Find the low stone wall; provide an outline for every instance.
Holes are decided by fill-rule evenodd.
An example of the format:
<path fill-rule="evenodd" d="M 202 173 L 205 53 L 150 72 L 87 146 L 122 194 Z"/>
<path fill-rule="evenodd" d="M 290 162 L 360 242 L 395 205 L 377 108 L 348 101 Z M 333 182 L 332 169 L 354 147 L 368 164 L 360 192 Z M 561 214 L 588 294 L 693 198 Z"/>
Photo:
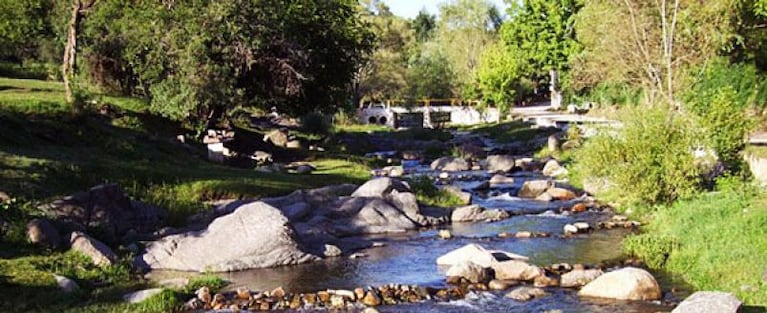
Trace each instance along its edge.
<path fill-rule="evenodd" d="M 748 153 L 743 156 L 748 165 L 751 172 L 756 180 L 763 184 L 767 184 L 767 158 L 762 158 Z"/>

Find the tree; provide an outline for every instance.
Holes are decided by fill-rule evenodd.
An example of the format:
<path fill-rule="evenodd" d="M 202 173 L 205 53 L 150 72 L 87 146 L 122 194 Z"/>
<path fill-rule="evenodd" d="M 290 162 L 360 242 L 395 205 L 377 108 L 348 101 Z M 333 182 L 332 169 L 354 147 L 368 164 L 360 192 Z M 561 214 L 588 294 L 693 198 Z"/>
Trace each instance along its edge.
<path fill-rule="evenodd" d="M 480 54 L 491 44 L 498 39 L 496 35 L 499 26 L 500 16 L 496 7 L 490 2 L 486 0 L 477 1 L 469 0 L 452 0 L 439 5 L 440 15 L 437 33 L 435 40 L 444 49 L 456 79 L 453 94 L 471 97 L 476 95 L 476 71 L 479 64 Z"/>
<path fill-rule="evenodd" d="M 268 108 L 275 106 L 282 112 L 296 116 L 315 111 L 331 112 L 348 104 L 353 77 L 372 45 L 372 34 L 360 18 L 356 0 L 321 1 L 317 0 L 280 1 L 276 0 L 231 0 L 213 1 L 178 0 L 169 2 L 105 0 L 104 5 L 99 5 L 87 23 L 89 52 L 94 59 L 111 60 L 125 70 L 118 71 L 113 67 L 106 67 L 106 77 L 123 82 L 134 94 L 141 94 L 151 99 L 152 110 L 178 120 L 215 122 L 223 117 L 234 107 L 241 106 Z"/>
<path fill-rule="evenodd" d="M 47 39 L 53 36 L 53 32 L 50 24 L 49 17 L 52 13 L 53 7 L 53 1 L 49 0 L 16 0 L 12 1 L 0 1 L 0 47 L 4 47 L 0 51 L 0 59 L 15 61 L 21 61 L 28 58 L 33 58 L 37 56 L 39 46 Z"/>
<path fill-rule="evenodd" d="M 506 46 L 516 46 L 518 55 L 524 58 L 530 72 L 526 73 L 536 85 L 548 86 L 547 78 L 551 71 L 564 71 L 568 69 L 567 65 L 570 56 L 578 52 L 581 46 L 576 42 L 575 24 L 575 18 L 581 6 L 581 0 L 526 0 L 510 3 L 508 22 L 501 27 L 501 39 Z"/>
<path fill-rule="evenodd" d="M 453 97 L 452 90 L 454 82 L 453 72 L 448 59 L 442 48 L 433 42 L 428 42 L 421 45 L 419 53 L 411 58 L 409 65 L 409 92 L 411 98 L 427 99 L 430 98 L 448 98 Z"/>
<path fill-rule="evenodd" d="M 478 72 L 478 79 L 480 88 L 486 101 L 492 103 L 498 108 L 501 113 L 506 112 L 513 103 L 520 100 L 524 95 L 524 90 L 530 88 L 531 82 L 525 76 L 529 71 L 529 66 L 518 47 L 508 46 L 501 42 L 491 45 L 482 55 L 480 65 Z"/>
<path fill-rule="evenodd" d="M 99 0 L 73 0 L 71 10 L 70 18 L 67 25 L 67 39 L 64 51 L 62 65 L 62 76 L 64 81 L 65 93 L 65 99 L 68 104 L 72 105 L 76 105 L 73 93 L 72 79 L 76 76 L 77 69 L 76 65 L 78 45 L 77 43 L 80 24 L 85 15 Z M 77 107 L 72 108 L 76 111 Z"/>
<path fill-rule="evenodd" d="M 430 14 L 423 8 L 418 14 L 411 22 L 411 26 L 414 30 L 416 35 L 416 39 L 421 43 L 425 42 L 431 39 L 434 31 L 437 25 L 436 17 L 432 14 Z"/>
<path fill-rule="evenodd" d="M 676 104 L 676 92 L 683 88 L 679 78 L 685 74 L 683 70 L 692 65 L 703 64 L 716 55 L 734 38 L 737 11 L 733 10 L 738 0 L 705 1 L 685 0 L 663 0 L 657 1 L 635 0 L 595 0 L 587 2 L 577 19 L 578 38 L 585 50 L 573 60 L 572 86 L 577 89 L 590 88 L 602 82 L 620 83 L 643 87 L 651 99 L 659 97 L 667 102 Z"/>

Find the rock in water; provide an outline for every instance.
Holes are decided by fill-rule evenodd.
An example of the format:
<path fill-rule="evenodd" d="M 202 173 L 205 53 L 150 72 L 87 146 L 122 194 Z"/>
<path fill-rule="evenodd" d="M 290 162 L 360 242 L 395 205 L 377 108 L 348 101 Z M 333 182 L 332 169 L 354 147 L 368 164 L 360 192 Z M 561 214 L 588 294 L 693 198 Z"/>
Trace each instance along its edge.
<path fill-rule="evenodd" d="M 602 270 L 598 269 L 594 269 L 584 270 L 578 269 L 580 270 L 573 270 L 561 276 L 561 287 L 571 288 L 584 286 L 603 274 Z"/>
<path fill-rule="evenodd" d="M 490 267 L 492 263 L 510 260 L 520 260 L 527 261 L 527 257 L 507 252 L 495 250 L 488 250 L 476 244 L 469 244 L 458 249 L 453 250 L 439 257 L 436 261 L 438 265 L 451 266 L 465 262 L 470 261 L 484 267 Z"/>
<path fill-rule="evenodd" d="M 535 298 L 541 297 L 546 295 L 546 293 L 543 289 L 539 288 L 527 287 L 520 287 L 506 294 L 505 297 L 513 299 L 517 301 L 525 302 Z"/>
<path fill-rule="evenodd" d="M 515 160 L 512 156 L 508 155 L 492 155 L 487 157 L 487 168 L 488 172 L 510 172 L 516 166 Z"/>
<path fill-rule="evenodd" d="M 712 291 L 700 291 L 694 293 L 679 304 L 671 313 L 735 313 L 739 312 L 742 304 L 743 303 L 730 293 Z"/>
<path fill-rule="evenodd" d="M 492 276 L 487 268 L 481 266 L 469 261 L 457 264 L 453 266 L 448 270 L 446 275 L 447 277 L 464 278 L 472 283 L 486 283 L 490 281 Z"/>
<path fill-rule="evenodd" d="M 546 176 L 555 177 L 563 176 L 568 174 L 568 171 L 557 162 L 559 161 L 553 160 L 549 160 L 545 165 L 542 171 L 542 174 Z"/>
<path fill-rule="evenodd" d="M 661 298 L 661 290 L 655 278 L 648 271 L 638 268 L 629 267 L 607 273 L 600 276 L 583 287 L 578 294 L 579 296 L 603 298 L 622 300 L 656 300 Z"/>
<path fill-rule="evenodd" d="M 302 251 L 295 238 L 295 233 L 285 216 L 277 209 L 262 202 L 253 202 L 239 207 L 231 214 L 215 219 L 206 229 L 169 236 L 148 245 L 145 253 L 137 258 L 138 265 L 154 269 L 169 269 L 187 271 L 210 271 L 214 272 L 231 271 L 306 263 L 320 258 Z"/>
<path fill-rule="evenodd" d="M 329 244 L 325 244 L 324 255 L 326 257 L 337 257 L 342 255 L 342 250 L 338 247 L 334 245 Z"/>
<path fill-rule="evenodd" d="M 528 198 L 532 199 L 536 198 L 542 194 L 548 189 L 552 186 L 552 182 L 545 180 L 533 180 L 529 181 L 525 181 L 522 186 L 518 193 L 518 197 L 523 198 Z"/>
<path fill-rule="evenodd" d="M 71 249 L 82 253 L 91 258 L 94 264 L 101 266 L 108 266 L 114 264 L 117 260 L 117 255 L 107 245 L 81 232 L 74 231 L 70 237 L 70 241 Z"/>
<path fill-rule="evenodd" d="M 470 169 L 468 162 L 464 159 L 452 157 L 442 157 L 432 162 L 430 166 L 433 170 L 438 170 L 447 172 L 462 171 L 466 171 Z"/>
<path fill-rule="evenodd" d="M 470 205 L 466 206 L 460 207 L 454 209 L 451 215 L 451 222 L 467 222 L 490 221 L 494 221 L 508 218 L 510 216 L 507 211 L 499 209 L 487 210 L 477 205 Z"/>
<path fill-rule="evenodd" d="M 490 265 L 495 272 L 496 279 L 507 280 L 530 281 L 540 276 L 544 275 L 544 271 L 539 267 L 523 261 L 513 260 L 498 262 L 494 262 Z"/>

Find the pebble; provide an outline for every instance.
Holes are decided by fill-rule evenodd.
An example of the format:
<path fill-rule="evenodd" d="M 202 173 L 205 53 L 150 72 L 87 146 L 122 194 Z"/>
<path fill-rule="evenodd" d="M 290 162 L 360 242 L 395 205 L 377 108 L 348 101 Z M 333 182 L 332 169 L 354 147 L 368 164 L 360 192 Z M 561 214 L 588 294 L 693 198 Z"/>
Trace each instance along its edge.
<path fill-rule="evenodd" d="M 446 240 L 451 239 L 453 236 L 450 230 L 442 229 L 443 230 L 439 230 L 438 235 L 439 238 Z"/>

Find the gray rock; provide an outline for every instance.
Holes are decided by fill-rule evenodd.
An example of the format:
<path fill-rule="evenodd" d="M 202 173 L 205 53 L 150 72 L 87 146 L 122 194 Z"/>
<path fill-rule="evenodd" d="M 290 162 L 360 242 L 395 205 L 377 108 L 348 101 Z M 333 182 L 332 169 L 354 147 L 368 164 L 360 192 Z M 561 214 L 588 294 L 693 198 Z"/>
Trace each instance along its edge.
<path fill-rule="evenodd" d="M 73 223 L 77 229 L 85 229 L 94 228 L 99 230 L 100 239 L 110 243 L 116 243 L 132 229 L 140 234 L 150 234 L 162 225 L 168 214 L 163 210 L 137 201 L 131 201 L 117 184 L 106 184 L 93 187 L 89 191 L 77 193 L 44 206 L 43 209 L 54 215 L 59 222 Z"/>
<path fill-rule="evenodd" d="M 487 170 L 490 172 L 511 172 L 516 165 L 515 159 L 509 155 L 492 155 L 487 157 Z"/>
<path fill-rule="evenodd" d="M 465 160 L 461 158 L 451 157 L 442 157 L 434 161 L 430 165 L 431 169 L 436 170 L 448 172 L 461 171 L 466 171 L 470 169 L 469 163 Z"/>
<path fill-rule="evenodd" d="M 339 221 L 336 230 L 348 230 L 347 234 L 363 234 L 392 233 L 401 232 L 417 228 L 419 226 L 410 219 L 401 211 L 382 199 L 371 199 L 361 208 L 357 214 L 350 219 Z"/>
<path fill-rule="evenodd" d="M 273 161 L 273 157 L 270 153 L 262 151 L 255 151 L 251 157 L 255 161 L 260 164 L 265 163 L 272 163 Z"/>
<path fill-rule="evenodd" d="M 553 186 L 553 183 L 547 180 L 532 180 L 528 181 L 525 181 L 519 191 L 517 196 L 521 198 L 527 198 L 534 199 L 545 193 L 549 188 Z"/>
<path fill-rule="evenodd" d="M 62 276 L 53 274 L 54 278 L 59 288 L 66 293 L 70 293 L 78 291 L 80 288 L 78 284 L 73 280 L 69 278 Z"/>
<path fill-rule="evenodd" d="M 495 221 L 508 218 L 510 215 L 507 211 L 499 209 L 487 210 L 477 205 L 467 205 L 469 206 L 458 207 L 454 209 L 451 215 L 451 222 L 467 222 L 490 221 Z"/>
<path fill-rule="evenodd" d="M 151 297 L 162 292 L 164 290 L 161 288 L 155 288 L 151 289 L 142 290 L 130 293 L 123 296 L 123 301 L 130 303 L 138 303 L 142 302 Z"/>
<path fill-rule="evenodd" d="M 302 144 L 301 141 L 297 140 L 289 140 L 285 145 L 286 148 L 293 149 L 300 149 L 302 148 Z"/>
<path fill-rule="evenodd" d="M 517 301 L 524 302 L 547 295 L 547 294 L 544 290 L 540 288 L 530 287 L 518 287 L 505 295 L 505 297 L 510 298 Z"/>
<path fill-rule="evenodd" d="M 662 294 L 659 285 L 653 276 L 645 270 L 631 267 L 627 267 L 622 269 L 606 273 L 600 276 L 586 285 L 579 291 L 578 295 L 587 297 L 606 298 L 620 300 L 639 300 L 644 301 L 660 299 Z"/>
<path fill-rule="evenodd" d="M 169 236 L 148 245 L 145 253 L 137 258 L 137 265 L 153 269 L 169 269 L 187 271 L 201 271 L 219 272 L 297 264 L 318 260 L 317 256 L 303 252 L 295 237 L 295 232 L 281 211 L 263 202 L 254 202 L 239 207 L 231 214 L 215 219 L 206 229 Z"/>
<path fill-rule="evenodd" d="M 489 282 L 493 278 L 488 268 L 483 267 L 470 261 L 467 261 L 454 265 L 447 271 L 446 276 L 456 278 L 463 278 L 467 280 L 472 283 L 485 283 Z"/>
<path fill-rule="evenodd" d="M 48 219 L 42 218 L 35 218 L 28 223 L 26 227 L 27 237 L 30 243 L 54 248 L 58 248 L 62 242 L 60 235 L 56 229 Z"/>
<path fill-rule="evenodd" d="M 401 166 L 387 166 L 382 169 L 386 174 L 387 176 L 396 178 L 404 176 L 405 172 L 403 167 Z"/>
<path fill-rule="evenodd" d="M 514 178 L 505 176 L 503 175 L 497 174 L 492 176 L 489 182 L 491 186 L 498 185 L 514 184 Z"/>
<path fill-rule="evenodd" d="M 411 192 L 410 187 L 404 182 L 400 180 L 385 177 L 373 179 L 365 183 L 352 193 L 352 197 L 376 197 L 383 198 L 390 194 L 394 190 L 401 192 Z"/>
<path fill-rule="evenodd" d="M 295 173 L 298 174 L 308 174 L 312 172 L 316 169 L 314 166 L 307 164 L 301 164 L 303 165 L 298 165 L 295 169 Z"/>
<path fill-rule="evenodd" d="M 518 285 L 520 284 L 520 282 L 513 280 L 505 280 L 493 279 L 495 280 L 491 280 L 488 284 L 488 288 L 492 290 L 505 290 Z"/>
<path fill-rule="evenodd" d="M 555 152 L 559 151 L 560 147 L 560 143 L 559 138 L 555 135 L 550 135 L 548 138 L 548 144 L 547 144 L 549 152 Z"/>
<path fill-rule="evenodd" d="M 553 177 L 557 177 L 564 176 L 568 174 L 568 170 L 561 166 L 557 160 L 552 159 L 552 160 L 547 161 L 542 171 L 542 175 Z"/>
<path fill-rule="evenodd" d="M 327 257 L 337 257 L 342 255 L 342 250 L 338 247 L 334 245 L 328 244 L 327 243 L 324 247 L 324 256 Z"/>
<path fill-rule="evenodd" d="M 742 302 L 730 293 L 714 291 L 700 291 L 694 293 L 679 304 L 671 313 L 735 313 L 739 312 L 742 304 Z"/>
<path fill-rule="evenodd" d="M 531 172 L 533 171 L 537 171 L 541 169 L 541 163 L 532 158 L 521 158 L 523 159 L 519 159 L 515 160 L 515 165 L 522 170 Z"/>
<path fill-rule="evenodd" d="M 94 264 L 101 266 L 106 266 L 113 265 L 117 260 L 117 255 L 105 244 L 81 232 L 75 231 L 70 236 L 70 241 L 71 249 L 79 252 L 91 258 Z"/>
<path fill-rule="evenodd" d="M 603 274 L 603 271 L 599 269 L 591 269 L 587 270 L 581 269 L 577 269 L 566 273 L 561 276 L 561 286 L 568 288 L 575 288 L 583 286 L 589 283 L 595 279 Z"/>

